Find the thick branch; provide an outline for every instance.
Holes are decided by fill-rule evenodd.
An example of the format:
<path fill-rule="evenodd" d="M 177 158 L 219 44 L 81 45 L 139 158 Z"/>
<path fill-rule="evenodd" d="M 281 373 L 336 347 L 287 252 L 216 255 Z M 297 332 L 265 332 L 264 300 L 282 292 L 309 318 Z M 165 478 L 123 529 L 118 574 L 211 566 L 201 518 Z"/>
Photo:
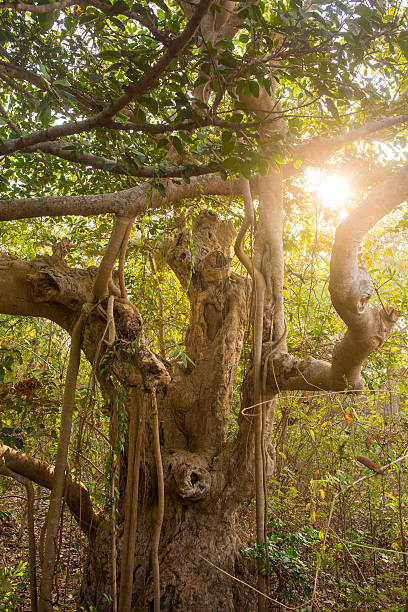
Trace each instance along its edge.
<path fill-rule="evenodd" d="M 28 12 L 36 14 L 43 14 L 51 12 L 55 10 L 63 10 L 68 7 L 78 4 L 78 0 L 60 0 L 54 3 L 49 3 L 42 5 L 33 5 L 24 3 L 16 0 L 9 2 L 0 2 L 0 10 L 8 9 L 17 11 L 22 12 Z"/>
<path fill-rule="evenodd" d="M 335 346 L 331 363 L 316 360 L 312 358 L 300 359 L 282 352 L 278 353 L 270 358 L 265 352 L 266 382 L 270 389 L 279 390 L 326 390 L 361 389 L 364 385 L 360 370 L 368 356 L 379 348 L 392 331 L 400 313 L 392 307 L 383 307 L 369 306 L 368 302 L 373 294 L 371 280 L 366 270 L 358 264 L 358 251 L 360 243 L 365 234 L 379 221 L 408 197 L 408 165 L 395 172 L 390 178 L 373 188 L 363 202 L 351 212 L 345 220 L 341 222 L 336 232 L 331 261 L 329 290 L 334 307 L 348 328 L 342 340 Z"/>
<path fill-rule="evenodd" d="M 14 472 L 23 476 L 45 488 L 52 489 L 54 476 L 54 468 L 46 462 L 41 460 L 35 459 L 4 445 L 0 445 L 0 462 L 5 464 L 6 467 Z M 91 537 L 96 531 L 99 519 L 99 515 L 94 512 L 87 488 L 80 482 L 75 482 L 67 475 L 64 494 L 64 498 L 74 517 L 83 531 Z"/>
<path fill-rule="evenodd" d="M 394 173 L 390 178 L 373 188 L 367 197 L 338 227 L 332 252 L 329 289 L 333 305 L 340 316 L 349 328 L 342 341 L 336 348 L 333 355 L 333 380 L 335 385 L 339 385 L 342 380 L 353 386 L 362 386 L 360 374 L 361 367 L 368 355 L 379 348 L 390 333 L 400 313 L 392 308 L 369 307 L 368 302 L 372 294 L 371 280 L 366 270 L 358 265 L 358 248 L 363 237 L 374 225 L 408 197 L 408 165 Z"/>
<path fill-rule="evenodd" d="M 151 184 L 144 184 L 122 191 L 104 194 L 77 196 L 57 196 L 8 200 L 0 200 L 0 221 L 39 217 L 44 216 L 55 217 L 69 215 L 91 216 L 106 213 L 113 213 L 129 216 L 137 216 L 148 209 L 167 208 L 172 204 L 179 202 L 183 198 L 190 199 L 207 195 L 233 195 L 239 192 L 238 180 L 223 181 L 220 176 L 206 175 L 199 178 L 192 178 L 190 183 L 179 185 L 170 181 L 165 183 L 166 193 L 164 197 L 156 190 L 152 190 Z"/>
<path fill-rule="evenodd" d="M 67 215 L 74 215 L 91 216 L 109 212 L 136 216 L 147 209 L 146 199 L 151 187 L 147 185 L 142 185 L 123 191 L 98 195 L 72 196 L 61 196 L 8 200 L 0 200 L 0 221 L 45 216 L 53 217 Z M 223 181 L 219 176 L 204 176 L 199 179 L 192 179 L 190 184 L 183 185 L 167 184 L 167 192 L 164 198 L 157 191 L 153 192 L 149 206 L 151 209 L 167 206 L 184 198 L 194 198 L 201 195 L 236 195 L 240 193 L 239 180 Z M 300 146 L 293 155 L 294 159 L 303 158 L 307 160 L 319 157 L 320 161 L 326 158 L 340 148 L 360 138 L 366 137 L 382 129 L 388 128 L 408 120 L 408 114 L 372 123 L 332 139 L 314 141 Z M 293 164 L 287 164 L 283 169 L 286 177 L 293 174 Z M 47 142 L 43 147 L 51 147 L 53 143 Z"/>

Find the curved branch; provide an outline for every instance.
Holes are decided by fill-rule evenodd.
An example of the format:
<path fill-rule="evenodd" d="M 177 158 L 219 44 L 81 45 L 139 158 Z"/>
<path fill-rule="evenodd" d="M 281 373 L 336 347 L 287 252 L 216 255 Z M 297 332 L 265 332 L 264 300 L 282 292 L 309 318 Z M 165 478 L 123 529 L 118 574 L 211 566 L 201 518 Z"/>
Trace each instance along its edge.
<path fill-rule="evenodd" d="M 51 490 L 53 485 L 54 475 L 54 467 L 42 460 L 38 460 L 5 445 L 0 445 L 0 462 L 5 464 L 6 467 L 14 472 L 23 476 L 41 486 Z M 66 484 L 64 492 L 64 498 L 69 508 L 78 524 L 87 535 L 93 536 L 96 531 L 99 521 L 99 515 L 94 511 L 87 488 L 80 482 L 74 482 L 68 474 L 66 480 Z"/>
<path fill-rule="evenodd" d="M 408 165 L 394 173 L 390 178 L 373 188 L 365 200 L 342 221 L 337 229 L 331 258 L 329 290 L 334 308 L 348 327 L 348 331 L 333 353 L 333 382 L 335 386 L 346 383 L 360 389 L 363 383 L 360 374 L 361 368 L 368 355 L 378 349 L 391 332 L 400 312 L 391 307 L 386 308 L 370 307 L 368 302 L 372 295 L 372 287 L 371 280 L 366 270 L 358 264 L 358 248 L 363 237 L 374 225 L 408 197 Z"/>
<path fill-rule="evenodd" d="M 363 388 L 364 382 L 361 376 L 361 369 L 368 356 L 379 348 L 390 334 L 401 312 L 391 307 L 378 307 L 367 304 L 372 296 L 371 280 L 367 272 L 358 262 L 358 251 L 360 243 L 365 234 L 380 220 L 408 198 L 408 164 L 386 180 L 374 187 L 364 201 L 351 212 L 338 226 L 331 257 L 329 290 L 333 306 L 348 328 L 342 340 L 335 346 L 331 363 L 310 358 L 302 359 L 281 352 L 273 355 L 267 373 L 267 385 L 274 390 L 359 390 Z"/>

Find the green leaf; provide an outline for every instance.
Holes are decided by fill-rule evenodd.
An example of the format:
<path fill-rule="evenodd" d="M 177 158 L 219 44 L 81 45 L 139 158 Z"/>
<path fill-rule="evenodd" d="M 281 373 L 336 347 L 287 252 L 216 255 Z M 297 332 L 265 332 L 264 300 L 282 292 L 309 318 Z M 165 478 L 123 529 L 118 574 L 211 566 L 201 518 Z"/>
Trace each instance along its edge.
<path fill-rule="evenodd" d="M 176 151 L 180 156 L 184 155 L 184 149 L 182 141 L 176 136 L 171 136 L 170 139 Z"/>
<path fill-rule="evenodd" d="M 398 45 L 400 48 L 406 60 L 408 60 L 408 40 L 405 38 L 399 37 L 397 40 Z"/>
<path fill-rule="evenodd" d="M 231 138 L 231 140 L 223 142 L 221 149 L 221 153 L 223 156 L 227 155 L 233 151 L 235 147 L 234 139 L 233 141 Z"/>
<path fill-rule="evenodd" d="M 59 85 L 69 87 L 71 87 L 71 85 L 67 79 L 59 79 L 55 81 L 54 80 L 53 85 Z"/>

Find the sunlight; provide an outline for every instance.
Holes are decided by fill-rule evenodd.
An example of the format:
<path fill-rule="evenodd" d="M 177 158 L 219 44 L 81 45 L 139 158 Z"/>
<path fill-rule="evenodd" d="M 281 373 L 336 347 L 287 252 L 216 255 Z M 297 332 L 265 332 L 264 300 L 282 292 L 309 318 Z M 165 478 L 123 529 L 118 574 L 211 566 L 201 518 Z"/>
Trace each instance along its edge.
<path fill-rule="evenodd" d="M 327 208 L 334 209 L 339 209 L 344 207 L 350 197 L 351 193 L 350 187 L 346 177 L 339 174 L 322 171 L 315 169 L 310 169 L 307 173 L 307 178 L 311 188 L 315 193 L 319 200 L 321 205 Z"/>

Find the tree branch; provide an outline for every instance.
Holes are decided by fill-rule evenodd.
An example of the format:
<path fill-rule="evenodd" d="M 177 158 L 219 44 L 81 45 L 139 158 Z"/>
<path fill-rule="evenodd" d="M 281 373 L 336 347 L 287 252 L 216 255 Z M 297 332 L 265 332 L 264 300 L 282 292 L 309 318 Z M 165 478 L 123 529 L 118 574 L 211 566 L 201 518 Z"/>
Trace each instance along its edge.
<path fill-rule="evenodd" d="M 43 142 L 55 140 L 61 137 L 87 132 L 104 125 L 111 118 L 135 98 L 152 89 L 157 81 L 173 60 L 179 56 L 195 34 L 203 17 L 209 9 L 214 0 L 201 0 L 194 13 L 181 34 L 175 38 L 153 66 L 145 72 L 141 78 L 130 86 L 124 93 L 109 104 L 100 112 L 86 119 L 57 125 L 46 129 L 37 131 L 19 138 L 2 141 L 0 145 L 0 154 L 7 155 L 33 145 Z"/>
<path fill-rule="evenodd" d="M 147 4 L 144 8 L 145 10 L 149 11 L 151 17 L 150 21 L 135 10 L 120 10 L 120 14 L 124 15 L 138 22 L 147 29 L 148 29 L 156 40 L 167 46 L 171 46 L 171 41 L 169 33 L 159 30 L 154 21 L 154 15 Z M 108 15 L 116 15 L 114 7 L 107 2 L 100 0 L 89 0 L 85 3 L 96 8 Z"/>
<path fill-rule="evenodd" d="M 75 5 L 82 4 L 94 7 L 108 15 L 114 15 L 118 14 L 111 5 L 101 0 L 90 0 L 83 2 L 79 0 L 62 0 L 52 3 L 48 3 L 41 5 L 33 5 L 22 2 L 18 0 L 14 0 L 7 2 L 0 2 L 0 10 L 8 9 L 20 12 L 28 12 L 34 14 L 44 14 L 59 10 L 63 10 Z M 136 11 L 130 10 L 124 11 L 120 10 L 119 13 L 137 21 L 149 30 L 156 40 L 168 46 L 171 42 L 168 36 L 157 28 L 152 13 L 150 21 Z"/>
<path fill-rule="evenodd" d="M 54 469 L 51 465 L 44 461 L 33 458 L 10 447 L 4 445 L 0 445 L 0 462 L 4 464 L 7 468 L 18 474 L 25 477 L 41 486 L 51 490 L 53 485 L 54 473 Z M 96 531 L 99 520 L 99 515 L 94 511 L 88 491 L 82 483 L 73 481 L 70 476 L 67 476 L 64 494 L 64 498 L 74 517 L 83 531 L 89 536 L 92 537 Z"/>
<path fill-rule="evenodd" d="M 183 178 L 187 172 L 189 176 L 200 176 L 221 170 L 221 164 L 216 162 L 194 166 L 167 166 L 163 165 L 155 166 L 136 166 L 129 157 L 129 162 L 126 166 L 120 162 L 72 149 L 77 144 L 65 141 L 63 142 L 46 142 L 23 150 L 22 153 L 32 153 L 39 151 L 53 155 L 71 162 L 101 170 L 114 174 L 127 175 L 142 178 Z"/>
<path fill-rule="evenodd" d="M 267 369 L 266 382 L 270 389 L 277 390 L 359 390 L 363 388 L 364 382 L 361 376 L 361 369 L 367 357 L 378 349 L 390 334 L 401 312 L 391 307 L 376 307 L 368 304 L 373 292 L 370 278 L 366 270 L 358 264 L 358 251 L 360 243 L 365 234 L 381 219 L 408 198 L 408 165 L 394 173 L 391 177 L 374 187 L 362 203 L 353 210 L 337 229 L 331 260 L 329 289 L 333 306 L 348 328 L 342 340 L 335 346 L 331 363 L 317 360 L 310 357 L 302 359 L 280 352 L 270 358 L 265 353 L 265 361 Z"/>
<path fill-rule="evenodd" d="M 18 0 L 13 0 L 9 2 L 0 2 L 0 10 L 8 9 L 17 11 L 22 12 L 29 12 L 35 14 L 44 14 L 52 12 L 56 10 L 61 10 L 79 3 L 79 0 L 59 0 L 54 3 L 49 3 L 42 5 L 35 5 L 27 4 Z"/>
<path fill-rule="evenodd" d="M 365 139 L 382 130 L 391 128 L 404 123 L 408 122 L 408 114 L 403 114 L 393 117 L 387 117 L 377 121 L 373 121 L 357 128 L 331 138 L 316 138 L 294 147 L 291 157 L 295 161 L 302 161 L 309 165 L 319 165 L 326 161 L 333 154 L 340 149 L 359 140 Z M 298 172 L 293 165 L 293 161 L 283 166 L 284 178 L 288 178 Z"/>
<path fill-rule="evenodd" d="M 182 184 L 177 184 L 171 181 L 165 181 L 166 194 L 163 196 L 149 184 L 143 184 L 126 190 L 104 194 L 77 196 L 56 196 L 8 200 L 0 200 L 0 221 L 39 217 L 44 216 L 55 217 L 69 215 L 92 216 L 107 213 L 113 213 L 129 216 L 137 216 L 148 209 L 166 208 L 184 198 L 189 199 L 200 197 L 204 195 L 224 195 L 229 196 L 239 193 L 238 179 L 232 179 L 226 182 L 218 176 L 210 175 L 204 175 L 203 177 L 191 179 L 190 183 Z M 150 193 L 150 199 L 146 198 Z"/>

